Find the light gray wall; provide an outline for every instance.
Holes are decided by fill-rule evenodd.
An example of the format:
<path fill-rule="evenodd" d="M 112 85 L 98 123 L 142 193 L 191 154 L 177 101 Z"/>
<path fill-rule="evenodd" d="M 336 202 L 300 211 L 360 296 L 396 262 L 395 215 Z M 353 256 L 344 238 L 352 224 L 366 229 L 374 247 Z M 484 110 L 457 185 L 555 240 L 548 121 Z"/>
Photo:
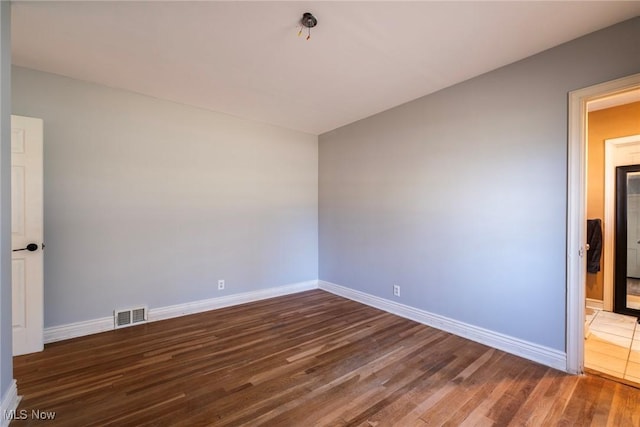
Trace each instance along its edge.
<path fill-rule="evenodd" d="M 10 143 L 11 133 L 10 129 L 11 101 L 11 67 L 10 18 L 11 12 L 10 1 L 0 1 L 0 400 L 4 397 L 13 380 L 12 355 L 11 274 L 11 230 L 10 226 L 11 210 L 10 204 L 11 200 L 10 172 L 11 160 Z"/>
<path fill-rule="evenodd" d="M 640 72 L 640 18 L 635 18 L 444 90 L 320 136 L 319 203 L 320 279 L 342 285 L 558 350 L 565 350 L 567 174 L 567 101 L 569 91 Z M 401 285 L 401 298 L 392 297 L 392 284 Z"/>
<path fill-rule="evenodd" d="M 145 304 L 152 308 L 317 279 L 317 136 L 243 120 L 224 115 L 41 72 L 17 67 L 13 69 L 13 113 L 44 119 L 45 307 L 45 327 L 113 315 L 111 310 Z M 226 290 L 217 291 L 217 279 L 226 279 Z"/>

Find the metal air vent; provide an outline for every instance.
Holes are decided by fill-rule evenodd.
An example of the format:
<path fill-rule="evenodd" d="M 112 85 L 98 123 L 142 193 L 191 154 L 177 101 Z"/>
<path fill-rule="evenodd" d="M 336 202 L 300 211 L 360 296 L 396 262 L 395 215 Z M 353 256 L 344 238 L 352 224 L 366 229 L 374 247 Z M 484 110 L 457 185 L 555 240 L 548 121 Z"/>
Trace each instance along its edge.
<path fill-rule="evenodd" d="M 130 309 L 122 310 L 114 310 L 114 326 L 116 329 L 133 325 L 146 322 L 147 320 L 147 307 L 138 307 Z"/>

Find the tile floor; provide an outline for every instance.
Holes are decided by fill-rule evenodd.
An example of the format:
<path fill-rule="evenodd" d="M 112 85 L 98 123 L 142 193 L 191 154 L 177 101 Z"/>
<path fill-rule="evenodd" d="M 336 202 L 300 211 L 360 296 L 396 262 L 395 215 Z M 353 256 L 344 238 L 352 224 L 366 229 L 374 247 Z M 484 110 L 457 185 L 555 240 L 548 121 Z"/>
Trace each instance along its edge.
<path fill-rule="evenodd" d="M 598 310 L 587 309 L 585 333 L 585 367 L 618 378 L 640 384 L 640 326 L 637 318 L 629 316 Z"/>

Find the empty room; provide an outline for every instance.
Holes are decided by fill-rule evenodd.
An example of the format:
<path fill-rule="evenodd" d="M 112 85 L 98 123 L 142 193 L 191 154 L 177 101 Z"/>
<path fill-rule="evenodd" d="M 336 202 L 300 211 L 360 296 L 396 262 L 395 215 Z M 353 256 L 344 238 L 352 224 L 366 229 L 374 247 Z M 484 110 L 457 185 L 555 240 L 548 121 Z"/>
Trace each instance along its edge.
<path fill-rule="evenodd" d="M 640 1 L 401 2 L 141 1 L 1 1 L 0 16 L 0 425 L 264 426 L 551 425 L 640 426 L 640 291 L 636 269 L 636 196 L 640 141 Z"/>

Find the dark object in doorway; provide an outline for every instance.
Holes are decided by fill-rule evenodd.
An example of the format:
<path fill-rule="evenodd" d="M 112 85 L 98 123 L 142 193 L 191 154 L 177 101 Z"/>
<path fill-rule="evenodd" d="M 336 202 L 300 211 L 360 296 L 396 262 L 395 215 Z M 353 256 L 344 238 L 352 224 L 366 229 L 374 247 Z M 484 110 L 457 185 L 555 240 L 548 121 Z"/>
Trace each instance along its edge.
<path fill-rule="evenodd" d="M 589 247 L 587 254 L 587 273 L 596 273 L 600 271 L 600 261 L 602 249 L 602 238 L 601 219 L 587 219 L 587 240 Z"/>

